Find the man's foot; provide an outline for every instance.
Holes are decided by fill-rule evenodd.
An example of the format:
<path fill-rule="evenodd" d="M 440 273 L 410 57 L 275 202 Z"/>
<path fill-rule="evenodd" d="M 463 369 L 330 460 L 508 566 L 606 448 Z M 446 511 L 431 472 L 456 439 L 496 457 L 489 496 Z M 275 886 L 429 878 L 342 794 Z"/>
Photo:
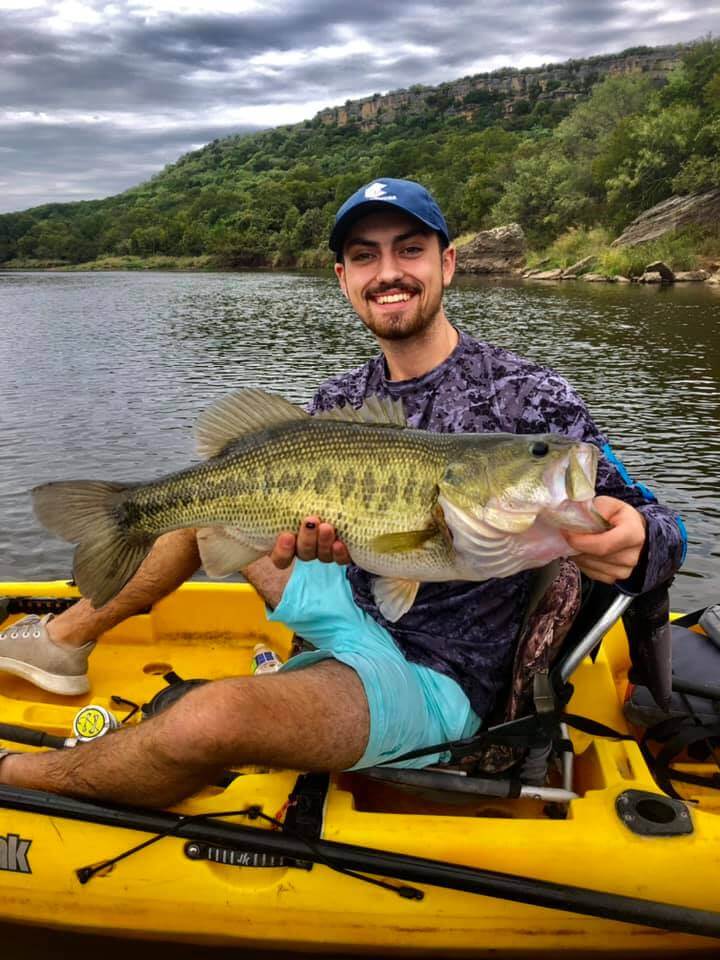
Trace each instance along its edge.
<path fill-rule="evenodd" d="M 49 614 L 42 618 L 35 615 L 26 616 L 0 633 L 0 671 L 18 676 L 49 692 L 69 696 L 81 695 L 89 691 L 89 683 L 87 675 L 88 657 L 95 645 L 94 640 L 76 649 L 58 645 L 50 639 L 46 625 L 53 615 Z"/>

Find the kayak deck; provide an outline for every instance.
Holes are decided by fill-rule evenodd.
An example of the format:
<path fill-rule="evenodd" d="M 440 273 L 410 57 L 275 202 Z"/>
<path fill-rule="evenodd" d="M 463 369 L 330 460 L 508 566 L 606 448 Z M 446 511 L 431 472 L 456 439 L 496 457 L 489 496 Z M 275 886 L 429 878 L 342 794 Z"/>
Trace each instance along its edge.
<path fill-rule="evenodd" d="M 115 856 L 148 837 L 145 833 L 0 808 L 0 835 L 30 839 L 31 875 L 0 869 L 0 920 L 140 937 L 287 948 L 401 952 L 475 953 L 483 947 L 508 956 L 519 951 L 653 953 L 709 949 L 711 940 L 428 886 L 423 901 L 409 901 L 318 865 L 309 871 L 290 867 L 238 867 L 187 858 L 181 839 L 165 838 L 81 886 L 74 870 Z M 716 851 L 720 850 L 720 792 L 692 787 L 691 834 L 653 838 L 634 834 L 616 813 L 617 796 L 628 790 L 659 792 L 636 743 L 595 739 L 572 732 L 576 755 L 574 788 L 580 798 L 570 804 L 567 819 L 552 819 L 541 801 L 483 798 L 435 803 L 349 773 L 333 777 L 324 812 L 324 839 L 707 910 L 717 909 Z M 216 679 L 249 673 L 253 645 L 264 641 L 284 659 L 290 653 L 291 635 L 283 626 L 265 621 L 263 603 L 248 585 L 190 582 L 153 608 L 107 633 L 90 660 L 91 694 L 63 699 L 0 673 L 0 720 L 70 737 L 73 717 L 88 702 L 106 707 L 121 720 L 131 710 L 111 698 L 143 705 L 167 685 L 162 676 L 172 671 L 184 679 Z M 586 660 L 575 674 L 571 711 L 621 730 L 628 730 L 621 710 L 626 688 L 627 652 L 621 627 L 610 632 L 595 663 Z M 184 814 L 241 810 L 255 804 L 271 816 L 281 811 L 297 780 L 297 772 L 246 768 L 227 788 L 208 788 L 175 809 Z M 75 597 L 74 589 L 62 583 L 0 583 L 0 596 Z"/>

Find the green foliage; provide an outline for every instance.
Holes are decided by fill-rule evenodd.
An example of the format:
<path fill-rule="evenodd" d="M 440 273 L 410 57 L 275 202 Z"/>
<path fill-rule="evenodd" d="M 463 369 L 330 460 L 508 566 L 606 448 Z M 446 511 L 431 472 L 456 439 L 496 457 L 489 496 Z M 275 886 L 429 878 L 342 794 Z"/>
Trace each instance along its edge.
<path fill-rule="evenodd" d="M 598 257 L 597 272 L 613 276 L 620 275 L 630 277 L 641 276 L 647 265 L 657 260 L 663 261 L 674 271 L 689 270 L 697 266 L 698 249 L 702 247 L 702 240 L 710 235 L 707 231 L 697 229 L 682 231 L 660 237 L 656 240 L 630 247 L 620 247 L 607 249 Z"/>
<path fill-rule="evenodd" d="M 554 240 L 550 246 L 540 252 L 534 252 L 528 256 L 528 267 L 533 267 L 542 262 L 547 269 L 556 268 L 566 268 L 589 256 L 599 257 L 602 252 L 607 248 L 612 239 L 606 228 L 598 227 L 592 229 L 572 227 Z M 591 269 L 590 265 L 581 272 L 586 272 Z"/>
<path fill-rule="evenodd" d="M 331 261 L 325 243 L 338 205 L 363 183 L 380 176 L 408 177 L 426 183 L 441 204 L 453 234 L 468 233 L 505 222 L 520 222 L 534 246 L 552 244 L 551 260 L 563 266 L 598 245 L 597 224 L 616 232 L 643 209 L 676 192 L 695 192 L 720 186 L 720 42 L 709 38 L 693 46 L 663 87 L 638 74 L 611 76 L 595 84 L 595 58 L 564 65 L 564 82 L 542 79 L 541 71 L 531 72 L 510 110 L 504 96 L 490 89 L 472 89 L 459 101 L 450 85 L 413 88 L 420 100 L 392 121 L 364 131 L 358 122 L 335 127 L 316 118 L 300 124 L 217 140 L 181 158 L 148 181 L 114 198 L 74 204 L 49 204 L 27 211 L 0 216 L 0 263 L 82 264 L 93 261 L 134 266 L 149 259 L 156 263 L 208 256 L 217 266 L 321 266 Z M 517 77 L 520 72 L 508 67 L 482 80 Z"/>

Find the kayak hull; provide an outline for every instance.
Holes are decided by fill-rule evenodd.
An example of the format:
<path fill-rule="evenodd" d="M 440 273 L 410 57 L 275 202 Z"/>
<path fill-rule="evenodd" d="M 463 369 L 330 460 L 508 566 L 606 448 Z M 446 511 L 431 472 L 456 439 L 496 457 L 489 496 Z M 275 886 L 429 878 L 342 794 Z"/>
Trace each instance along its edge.
<path fill-rule="evenodd" d="M 290 866 L 237 866 L 189 858 L 183 838 L 165 837 L 81 884 L 76 870 L 111 859 L 155 835 L 120 822 L 110 825 L 68 818 L 49 807 L 44 813 L 0 805 L 0 921 L 116 936 L 281 950 L 452 955 L 471 955 L 488 949 L 493 955 L 611 953 L 646 955 L 712 950 L 717 940 L 418 883 L 424 899 L 413 901 L 315 863 L 311 870 Z M 676 836 L 640 836 L 618 814 L 616 798 L 630 789 L 660 794 L 635 742 L 606 741 L 576 734 L 576 793 L 566 819 L 551 819 L 540 801 L 472 798 L 464 803 L 433 803 L 354 775 L 333 776 L 325 805 L 321 839 L 706 911 L 719 908 L 716 878 L 720 844 L 720 808 L 709 792 L 687 808 L 693 832 Z M 92 701 L 121 717 L 129 711 L 112 700 L 113 695 L 143 705 L 166 686 L 162 676 L 172 670 L 183 678 L 212 679 L 249 673 L 253 645 L 264 641 L 285 658 L 292 638 L 282 626 L 265 621 L 263 603 L 247 585 L 192 583 L 104 636 L 90 663 L 91 694 L 68 699 L 41 692 L 20 679 L 0 674 L 0 720 L 69 737 L 76 710 Z M 609 635 L 595 664 L 584 662 L 576 675 L 571 711 L 621 729 L 627 655 L 620 627 Z M 185 816 L 258 807 L 271 816 L 281 811 L 297 780 L 297 772 L 248 768 L 226 788 L 210 788 L 174 809 Z M 0 596 L 70 597 L 74 588 L 55 582 L 0 584 Z M 248 817 L 225 817 L 221 822 L 248 825 Z"/>

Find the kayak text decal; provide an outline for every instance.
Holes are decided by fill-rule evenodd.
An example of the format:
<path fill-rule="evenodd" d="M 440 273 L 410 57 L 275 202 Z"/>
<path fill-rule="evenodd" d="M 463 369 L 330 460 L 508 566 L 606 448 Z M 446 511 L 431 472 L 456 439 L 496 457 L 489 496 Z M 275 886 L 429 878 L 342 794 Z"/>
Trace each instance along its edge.
<path fill-rule="evenodd" d="M 0 870 L 28 874 L 32 873 L 28 858 L 28 853 L 32 840 L 23 839 L 17 834 L 10 833 L 5 836 L 0 836 Z"/>

